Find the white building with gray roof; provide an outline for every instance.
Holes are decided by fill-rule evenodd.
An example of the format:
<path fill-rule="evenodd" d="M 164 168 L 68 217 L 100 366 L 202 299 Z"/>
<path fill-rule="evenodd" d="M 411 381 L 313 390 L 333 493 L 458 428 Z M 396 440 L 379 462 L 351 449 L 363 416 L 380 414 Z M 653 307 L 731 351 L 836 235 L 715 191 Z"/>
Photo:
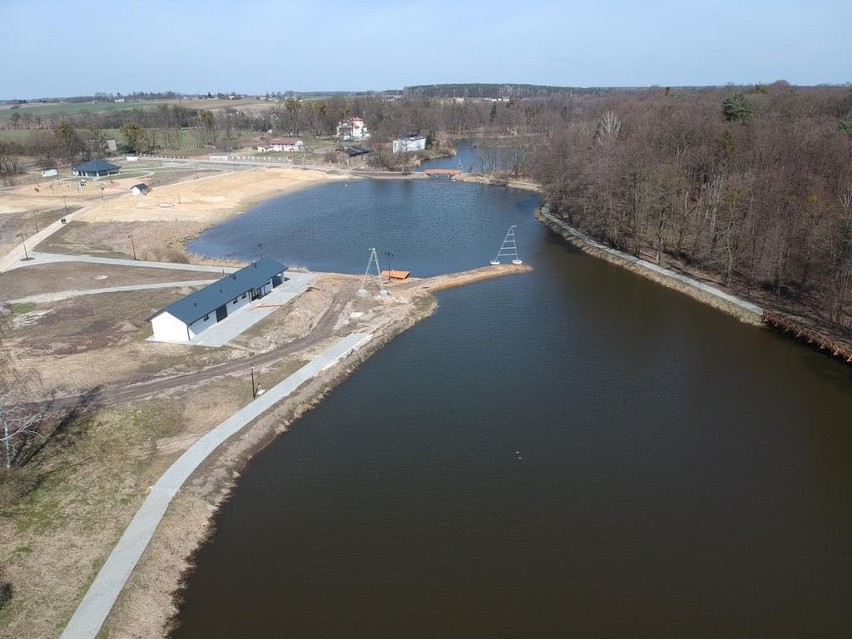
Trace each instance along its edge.
<path fill-rule="evenodd" d="M 283 275 L 287 267 L 267 256 L 175 302 L 148 318 L 152 325 L 155 340 L 186 343 L 206 329 L 225 319 L 231 314 L 267 294 L 287 279 Z"/>

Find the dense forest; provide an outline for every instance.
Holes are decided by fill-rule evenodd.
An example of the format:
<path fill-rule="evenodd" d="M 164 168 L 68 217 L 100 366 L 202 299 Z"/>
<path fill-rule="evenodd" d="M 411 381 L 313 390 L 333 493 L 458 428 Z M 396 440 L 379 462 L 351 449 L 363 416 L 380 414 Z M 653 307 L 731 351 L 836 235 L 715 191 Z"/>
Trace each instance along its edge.
<path fill-rule="evenodd" d="M 778 83 L 749 89 L 712 89 L 685 91 L 650 90 L 626 96 L 612 95 L 600 101 L 592 110 L 566 118 L 565 126 L 538 148 L 533 175 L 545 185 L 548 203 L 557 215 L 617 248 L 636 254 L 650 246 L 658 263 L 668 256 L 717 275 L 725 286 L 733 283 L 797 301 L 838 326 L 849 326 L 850 284 L 852 280 L 852 89 L 823 87 L 803 89 Z"/>
<path fill-rule="evenodd" d="M 14 118 L 4 124 L 27 135 L 19 142 L 0 142 L 0 174 L 14 174 L 24 156 L 36 157 L 43 165 L 56 160 L 68 162 L 106 155 L 105 130 L 116 132 L 124 149 L 145 152 L 200 148 L 236 149 L 263 135 L 291 134 L 330 139 L 338 122 L 350 116 L 362 116 L 370 130 L 376 163 L 387 159 L 381 143 L 413 131 L 441 141 L 451 137 L 476 139 L 480 150 L 477 166 L 464 168 L 538 180 L 552 212 L 614 247 L 663 262 L 697 268 L 724 284 L 789 301 L 841 329 L 851 327 L 852 287 L 852 88 L 846 86 L 796 87 L 781 82 L 749 87 L 617 89 L 571 89 L 525 85 L 436 85 L 407 88 L 401 97 L 375 94 L 302 99 L 291 95 L 240 108 L 228 106 L 208 110 L 169 104 L 94 113 Z"/>
<path fill-rule="evenodd" d="M 584 92 L 594 92 L 598 89 L 580 89 L 541 85 L 518 84 L 474 83 L 443 84 L 418 85 L 407 87 L 403 90 L 403 96 L 411 98 L 485 98 L 489 99 L 512 98 L 520 99 L 533 98 L 546 98 L 556 96 L 566 96 Z"/>

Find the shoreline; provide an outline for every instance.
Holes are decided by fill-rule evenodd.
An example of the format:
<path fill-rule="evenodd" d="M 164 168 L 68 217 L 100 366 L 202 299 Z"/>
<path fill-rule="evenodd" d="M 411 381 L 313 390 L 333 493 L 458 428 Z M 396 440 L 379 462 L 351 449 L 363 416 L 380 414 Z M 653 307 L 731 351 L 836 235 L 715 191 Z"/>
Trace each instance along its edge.
<path fill-rule="evenodd" d="M 315 406 L 372 355 L 392 340 L 435 312 L 438 302 L 428 293 L 473 282 L 485 276 L 453 279 L 454 273 L 425 280 L 412 280 L 396 289 L 401 293 L 421 288 L 427 291 L 419 299 L 425 302 L 406 316 L 383 325 L 369 342 L 312 378 L 220 446 L 194 471 L 172 501 L 154 536 L 109 614 L 102 631 L 110 636 L 165 636 L 174 620 L 185 576 L 192 569 L 195 553 L 205 542 L 213 531 L 218 510 L 234 489 L 242 471 L 254 456 L 287 430 L 300 417 Z M 609 248 L 544 212 L 541 207 L 533 213 L 537 220 L 580 250 L 632 271 L 754 325 L 760 325 L 762 308 L 688 277 Z M 238 215 L 261 202 L 306 188 L 336 181 L 341 178 L 329 175 L 325 180 L 293 185 L 290 190 L 264 190 L 261 195 L 241 200 L 229 207 L 210 211 L 201 223 L 206 229 Z M 478 175 L 463 175 L 458 180 L 542 192 L 539 185 Z M 183 253 L 192 264 L 222 261 L 188 252 L 185 244 L 198 234 L 192 234 L 179 241 Z M 187 183 L 180 183 L 159 188 L 162 193 Z M 361 176 L 350 174 L 343 179 L 357 179 Z M 530 270 L 525 265 L 512 272 Z M 437 284 L 437 278 L 443 278 L 443 285 Z M 144 218 L 134 221 L 145 225 Z"/>
<path fill-rule="evenodd" d="M 287 431 L 297 419 L 317 405 L 332 390 L 370 357 L 395 338 L 433 314 L 438 307 L 437 300 L 432 293 L 492 278 L 532 271 L 528 265 L 503 265 L 499 267 L 488 266 L 472 270 L 407 281 L 398 285 L 396 296 L 405 295 L 412 306 L 412 312 L 383 324 L 355 349 L 309 378 L 214 449 L 190 475 L 171 501 L 154 535 L 120 592 L 102 628 L 111 636 L 165 636 L 174 622 L 186 576 L 192 570 L 194 557 L 214 530 L 216 514 L 237 484 L 242 471 L 254 456 Z"/>
<path fill-rule="evenodd" d="M 361 364 L 395 338 L 435 312 L 437 304 L 432 297 L 430 304 L 405 320 L 392 323 L 364 344 L 301 385 L 290 395 L 275 405 L 217 448 L 188 479 L 183 488 L 176 494 L 151 541 L 108 615 L 101 631 L 109 636 L 128 637 L 166 637 L 174 626 L 187 574 L 192 571 L 196 554 L 209 539 L 215 528 L 215 519 L 220 507 L 232 494 L 244 469 L 254 457 L 286 432 L 303 415 L 314 408 L 333 390 L 359 368 Z"/>
<path fill-rule="evenodd" d="M 608 247 L 550 214 L 546 206 L 542 205 L 534 211 L 534 216 L 540 223 L 572 245 L 586 253 L 616 265 L 639 275 L 656 283 L 684 294 L 704 304 L 733 316 L 745 323 L 762 327 L 763 308 L 758 305 L 676 272 Z"/>

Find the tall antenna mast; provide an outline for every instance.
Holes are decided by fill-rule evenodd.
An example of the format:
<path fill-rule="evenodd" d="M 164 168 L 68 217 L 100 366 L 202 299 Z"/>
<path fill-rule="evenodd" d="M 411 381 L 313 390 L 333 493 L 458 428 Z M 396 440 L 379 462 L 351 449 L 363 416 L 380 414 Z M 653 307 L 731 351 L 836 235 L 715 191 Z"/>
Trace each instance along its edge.
<path fill-rule="evenodd" d="M 388 291 L 384 288 L 381 273 L 379 262 L 375 248 L 369 249 L 370 254 L 365 272 L 362 278 L 360 287 L 356 294 L 361 297 L 365 297 L 369 294 L 366 287 L 369 280 L 374 278 L 378 285 L 380 297 L 387 297 Z M 371 268 L 375 265 L 375 275 L 371 275 Z"/>
<path fill-rule="evenodd" d="M 511 263 L 517 265 L 522 264 L 522 261 L 518 257 L 517 249 L 514 231 L 517 225 L 511 225 L 497 254 L 494 259 L 489 263 L 492 265 L 497 265 L 501 264 L 500 257 L 511 258 Z"/>

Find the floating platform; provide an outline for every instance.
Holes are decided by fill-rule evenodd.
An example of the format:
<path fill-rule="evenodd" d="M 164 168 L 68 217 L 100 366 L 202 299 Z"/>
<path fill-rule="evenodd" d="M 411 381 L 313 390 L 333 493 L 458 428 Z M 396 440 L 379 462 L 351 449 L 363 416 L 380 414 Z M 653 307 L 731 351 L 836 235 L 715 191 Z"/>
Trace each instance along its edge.
<path fill-rule="evenodd" d="M 381 272 L 381 277 L 387 279 L 403 280 L 407 279 L 410 275 L 410 271 L 393 270 L 389 271 L 386 270 Z"/>

